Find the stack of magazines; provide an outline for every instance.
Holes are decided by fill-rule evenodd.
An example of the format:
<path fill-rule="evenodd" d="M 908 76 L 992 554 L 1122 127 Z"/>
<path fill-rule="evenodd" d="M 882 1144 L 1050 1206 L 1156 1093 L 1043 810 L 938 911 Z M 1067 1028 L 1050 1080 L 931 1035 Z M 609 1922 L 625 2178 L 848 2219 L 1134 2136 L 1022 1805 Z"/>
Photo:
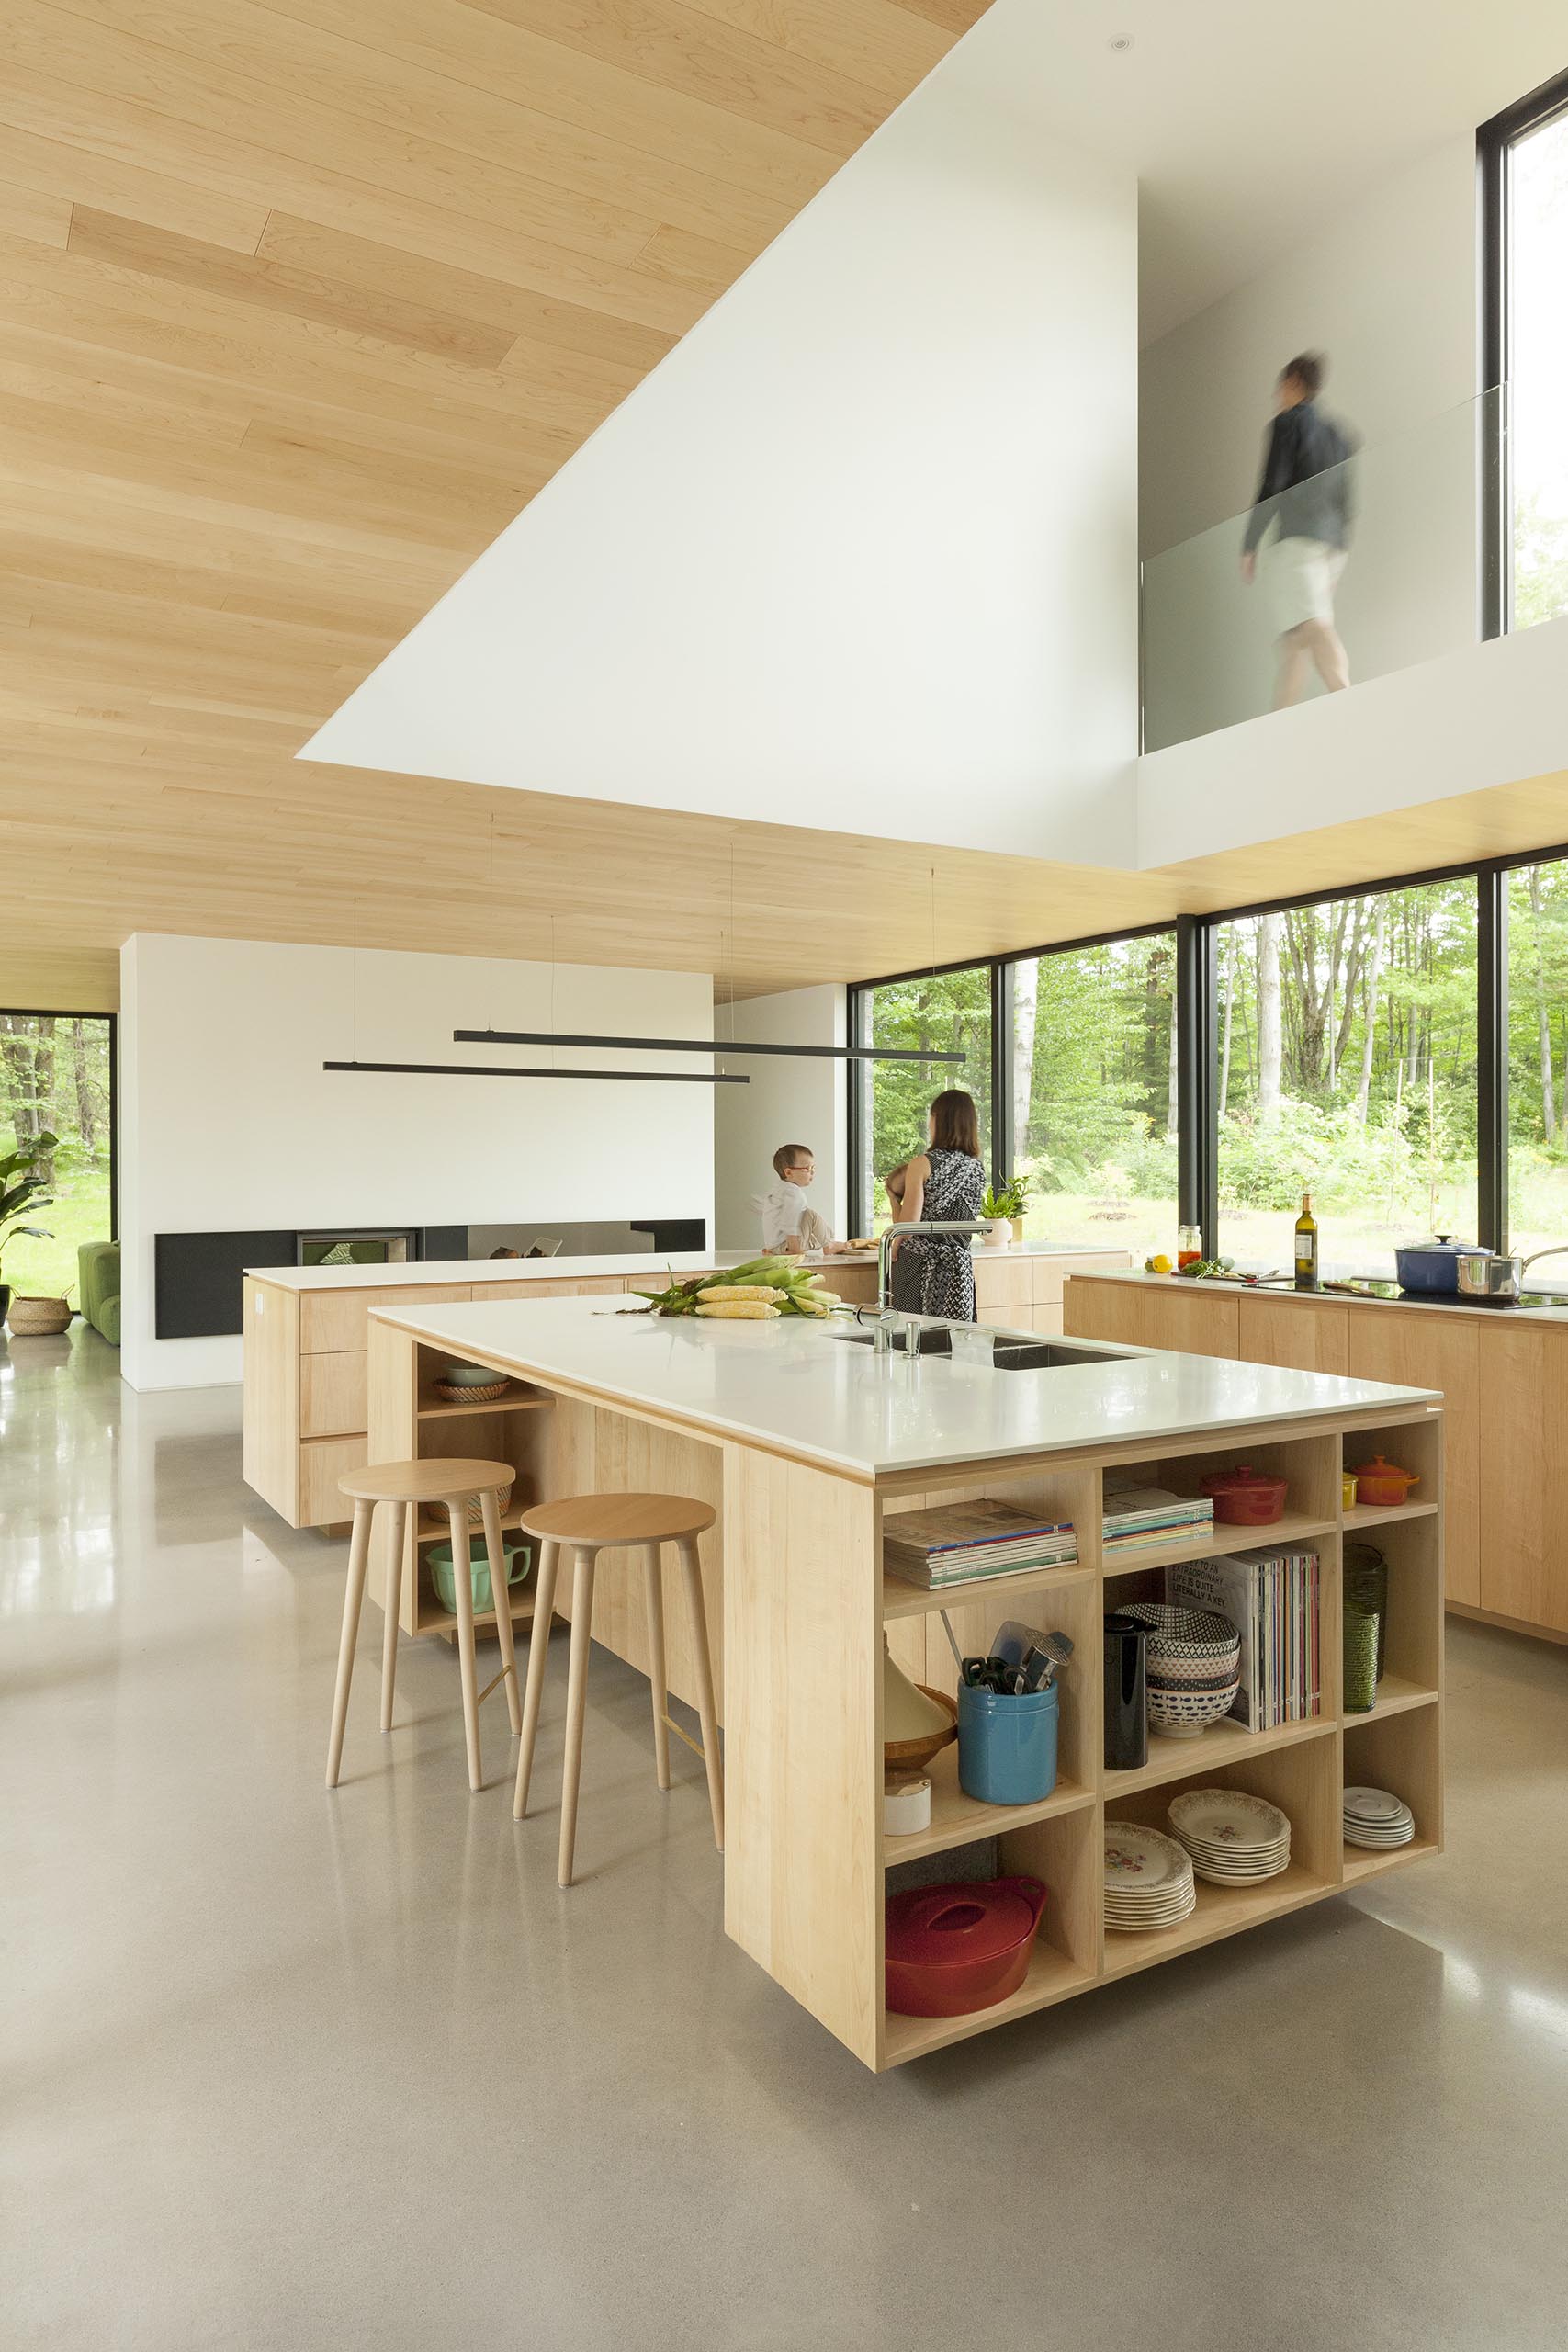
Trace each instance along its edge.
<path fill-rule="evenodd" d="M 934 1590 L 976 1579 L 1077 1562 L 1077 1551 L 1073 1524 L 1052 1521 L 993 1499 L 983 1498 L 892 1515 L 884 1523 L 884 1560 L 887 1571 L 911 1583 Z"/>
<path fill-rule="evenodd" d="M 1235 1624 L 1240 1634 L 1239 1690 L 1230 1713 L 1253 1732 L 1316 1717 L 1320 1710 L 1319 1556 L 1315 1551 L 1283 1547 L 1180 1564 L 1166 1570 L 1166 1600 L 1180 1606 L 1216 1611 Z"/>
<path fill-rule="evenodd" d="M 1130 1553 L 1189 1540 L 1198 1542 L 1213 1532 L 1213 1510 L 1212 1498 L 1190 1498 L 1154 1487 L 1107 1489 L 1103 1506 L 1103 1548 L 1106 1555 Z"/>

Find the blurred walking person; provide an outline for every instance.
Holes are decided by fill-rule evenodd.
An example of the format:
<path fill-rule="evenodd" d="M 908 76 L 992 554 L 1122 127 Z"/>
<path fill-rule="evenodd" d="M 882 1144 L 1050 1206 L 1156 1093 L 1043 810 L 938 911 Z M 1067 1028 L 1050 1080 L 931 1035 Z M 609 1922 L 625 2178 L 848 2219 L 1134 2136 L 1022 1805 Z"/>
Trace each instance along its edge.
<path fill-rule="evenodd" d="M 1326 369 L 1323 356 L 1306 352 L 1292 359 L 1280 373 L 1260 485 L 1244 537 L 1241 575 L 1249 585 L 1258 572 L 1258 549 L 1272 524 L 1279 526 L 1262 555 L 1261 579 L 1279 639 L 1280 659 L 1273 708 L 1284 708 L 1300 700 L 1313 666 L 1329 692 L 1343 689 L 1349 682 L 1347 656 L 1335 625 L 1334 593 L 1347 559 L 1352 516 L 1350 441 L 1316 403 Z"/>

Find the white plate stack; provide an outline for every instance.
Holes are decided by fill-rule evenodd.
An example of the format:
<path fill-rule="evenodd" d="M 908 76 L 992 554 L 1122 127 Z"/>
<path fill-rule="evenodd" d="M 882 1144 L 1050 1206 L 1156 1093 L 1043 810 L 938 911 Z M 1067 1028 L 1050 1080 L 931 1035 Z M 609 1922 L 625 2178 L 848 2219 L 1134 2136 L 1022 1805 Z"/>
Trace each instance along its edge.
<path fill-rule="evenodd" d="M 1133 1822 L 1108 1819 L 1104 1824 L 1104 1913 L 1106 1929 L 1125 1932 L 1147 1931 L 1173 1925 L 1188 1917 L 1197 1905 L 1192 1864 L 1180 1845 L 1162 1833 Z"/>
<path fill-rule="evenodd" d="M 1214 1884 L 1246 1884 L 1268 1879 L 1282 1872 L 1290 1863 L 1292 1828 L 1289 1817 L 1275 1805 L 1244 1792 L 1213 1788 L 1185 1792 L 1171 1802 L 1168 1815 L 1173 1831 L 1190 1859 L 1196 1875 Z"/>
<path fill-rule="evenodd" d="M 1408 1805 L 1392 1792 L 1370 1787 L 1357 1786 L 1345 1789 L 1343 1800 L 1343 1838 L 1347 1844 L 1368 1849 L 1393 1849 L 1412 1842 L 1415 1833 L 1414 1816 Z"/>

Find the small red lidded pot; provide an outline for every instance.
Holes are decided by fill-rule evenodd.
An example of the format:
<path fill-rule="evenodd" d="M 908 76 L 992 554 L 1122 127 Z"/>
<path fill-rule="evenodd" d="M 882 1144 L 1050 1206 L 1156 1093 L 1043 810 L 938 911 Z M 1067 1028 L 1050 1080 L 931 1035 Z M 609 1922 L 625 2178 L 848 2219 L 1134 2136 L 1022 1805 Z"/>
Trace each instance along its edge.
<path fill-rule="evenodd" d="M 1048 1890 L 1031 1876 L 1012 1876 L 987 1882 L 950 1883 L 893 1894 L 886 1905 L 886 2001 L 888 2011 L 912 2016 L 944 2017 L 967 2014 L 1004 2001 L 1023 1984 Z"/>
<path fill-rule="evenodd" d="M 1256 1471 L 1245 1464 L 1234 1470 L 1210 1474 L 1201 1480 L 1201 1491 L 1213 1499 L 1216 1522 L 1246 1526 L 1271 1524 L 1283 1516 L 1288 1485 L 1284 1478 Z"/>
<path fill-rule="evenodd" d="M 1404 1505 L 1411 1489 L 1420 1482 L 1419 1476 L 1388 1464 L 1380 1454 L 1371 1462 L 1355 1468 L 1358 1505 L 1397 1508 Z"/>

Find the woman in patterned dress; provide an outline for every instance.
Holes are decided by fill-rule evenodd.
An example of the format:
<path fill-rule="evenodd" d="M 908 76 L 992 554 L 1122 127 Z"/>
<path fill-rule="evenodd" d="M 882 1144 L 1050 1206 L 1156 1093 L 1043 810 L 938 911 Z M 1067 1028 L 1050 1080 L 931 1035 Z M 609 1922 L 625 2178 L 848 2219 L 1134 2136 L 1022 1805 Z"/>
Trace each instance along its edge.
<path fill-rule="evenodd" d="M 930 1105 L 928 1148 L 888 1173 L 886 1188 L 896 1226 L 925 1220 L 977 1220 L 985 1187 L 976 1102 L 967 1091 L 948 1089 Z M 973 1322 L 976 1317 L 976 1292 L 968 1236 L 920 1236 L 898 1242 L 893 1255 L 893 1304 L 901 1311 Z"/>

